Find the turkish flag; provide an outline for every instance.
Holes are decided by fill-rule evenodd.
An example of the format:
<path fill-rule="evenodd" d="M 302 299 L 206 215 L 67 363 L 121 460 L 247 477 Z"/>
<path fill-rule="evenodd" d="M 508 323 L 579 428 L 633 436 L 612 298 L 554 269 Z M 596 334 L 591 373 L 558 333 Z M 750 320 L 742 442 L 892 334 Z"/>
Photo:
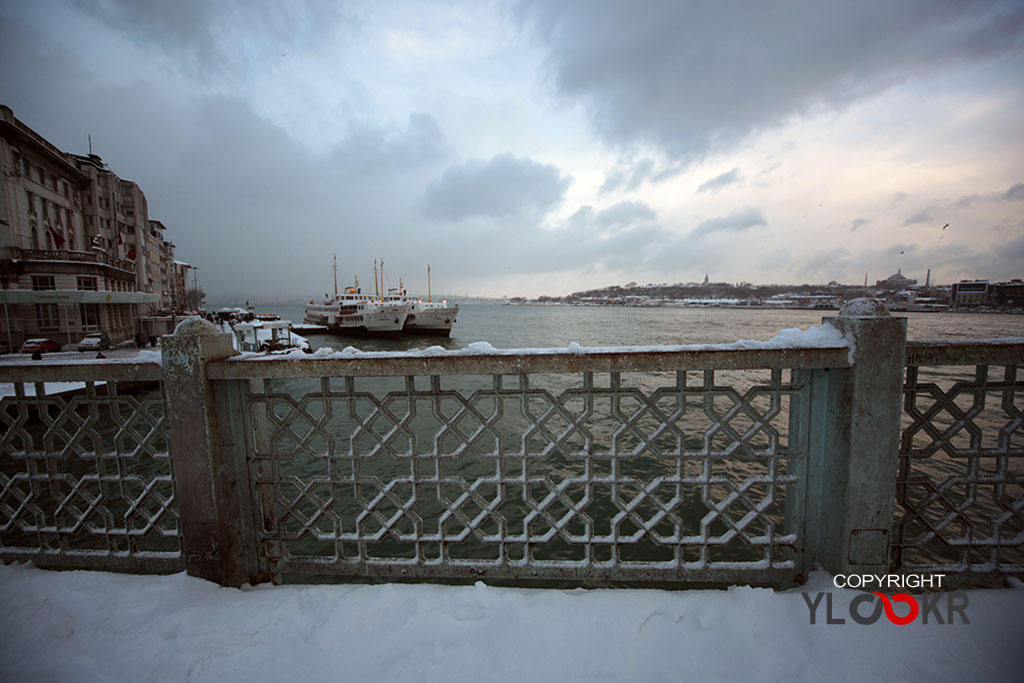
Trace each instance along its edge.
<path fill-rule="evenodd" d="M 133 244 L 126 255 L 127 258 L 131 260 L 135 260 L 136 258 L 136 250 L 134 245 Z"/>
<path fill-rule="evenodd" d="M 64 237 L 59 233 L 51 227 L 47 227 L 51 234 L 54 240 L 55 244 L 58 249 L 62 247 L 66 241 Z"/>

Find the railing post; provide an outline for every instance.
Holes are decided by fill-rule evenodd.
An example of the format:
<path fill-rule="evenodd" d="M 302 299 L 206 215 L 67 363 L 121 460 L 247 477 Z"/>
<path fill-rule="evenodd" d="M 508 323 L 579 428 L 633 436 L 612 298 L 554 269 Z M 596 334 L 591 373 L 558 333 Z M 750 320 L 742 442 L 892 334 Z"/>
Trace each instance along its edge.
<path fill-rule="evenodd" d="M 892 318 L 883 303 L 869 299 L 857 299 L 847 303 L 836 317 L 824 317 L 823 322 L 838 328 L 851 343 L 852 368 L 813 370 L 811 390 L 806 533 L 808 559 L 834 574 L 887 573 L 894 503 L 901 416 L 901 400 L 906 342 L 906 318 Z"/>
<path fill-rule="evenodd" d="M 245 440 L 233 433 L 242 427 L 232 422 L 230 387 L 217 387 L 206 378 L 206 363 L 235 355 L 230 335 L 220 333 L 214 325 L 199 318 L 189 318 L 179 324 L 173 335 L 161 339 L 170 432 L 170 446 L 181 525 L 182 545 L 188 573 L 229 587 L 261 581 L 257 567 L 248 478 L 244 458 L 237 445 Z"/>

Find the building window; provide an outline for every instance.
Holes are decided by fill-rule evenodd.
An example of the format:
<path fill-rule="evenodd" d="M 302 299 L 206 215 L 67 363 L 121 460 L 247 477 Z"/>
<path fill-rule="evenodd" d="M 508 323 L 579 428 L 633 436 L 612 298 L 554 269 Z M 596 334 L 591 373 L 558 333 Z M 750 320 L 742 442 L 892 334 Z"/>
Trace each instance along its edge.
<path fill-rule="evenodd" d="M 69 198 L 69 189 L 68 185 L 66 181 L 62 181 L 62 185 L 63 193 L 66 198 Z"/>
<path fill-rule="evenodd" d="M 32 289 L 35 291 L 48 291 L 56 289 L 54 276 L 32 276 Z"/>
<path fill-rule="evenodd" d="M 42 210 L 42 214 L 44 218 L 48 217 L 48 203 L 45 198 L 41 198 L 40 202 Z"/>
<path fill-rule="evenodd" d="M 37 228 L 33 225 L 31 228 L 31 248 L 38 250 L 39 248 L 39 244 L 38 233 Z"/>
<path fill-rule="evenodd" d="M 94 328 L 99 326 L 99 308 L 98 304 L 80 304 L 81 322 L 82 326 L 88 328 Z"/>
<path fill-rule="evenodd" d="M 38 175 L 38 181 L 41 185 L 45 186 L 45 170 L 41 167 L 37 167 Z"/>
<path fill-rule="evenodd" d="M 77 279 L 78 290 L 85 291 L 97 291 L 97 277 L 85 277 L 79 276 Z"/>
<path fill-rule="evenodd" d="M 35 214 L 35 205 L 34 196 L 31 191 L 26 191 L 26 195 L 28 204 L 28 214 Z"/>
<path fill-rule="evenodd" d="M 36 308 L 37 324 L 40 329 L 58 329 L 59 327 L 57 304 L 48 303 L 50 304 L 35 304 Z"/>

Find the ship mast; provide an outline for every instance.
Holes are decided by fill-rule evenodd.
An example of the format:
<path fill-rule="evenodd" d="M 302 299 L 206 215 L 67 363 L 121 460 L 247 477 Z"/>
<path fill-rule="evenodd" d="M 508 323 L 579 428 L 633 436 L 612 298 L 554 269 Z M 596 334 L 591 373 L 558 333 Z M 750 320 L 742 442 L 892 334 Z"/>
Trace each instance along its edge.
<path fill-rule="evenodd" d="M 374 272 L 375 296 L 379 296 L 379 292 L 377 274 L 377 259 L 374 259 L 373 274 Z"/>
<path fill-rule="evenodd" d="M 338 296 L 337 279 L 337 271 L 336 256 L 336 252 L 334 255 L 333 265 L 334 283 L 334 294 L 336 298 Z"/>

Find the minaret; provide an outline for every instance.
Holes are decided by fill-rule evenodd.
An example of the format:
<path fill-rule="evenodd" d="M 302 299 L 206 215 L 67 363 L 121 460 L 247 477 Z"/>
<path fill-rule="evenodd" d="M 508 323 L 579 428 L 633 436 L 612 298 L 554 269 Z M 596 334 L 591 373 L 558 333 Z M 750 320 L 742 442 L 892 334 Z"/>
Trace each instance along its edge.
<path fill-rule="evenodd" d="M 925 288 L 930 288 L 930 267 L 927 271 L 926 279 Z"/>
<path fill-rule="evenodd" d="M 868 285 L 868 275 L 869 274 L 865 273 L 864 284 L 865 289 Z"/>

